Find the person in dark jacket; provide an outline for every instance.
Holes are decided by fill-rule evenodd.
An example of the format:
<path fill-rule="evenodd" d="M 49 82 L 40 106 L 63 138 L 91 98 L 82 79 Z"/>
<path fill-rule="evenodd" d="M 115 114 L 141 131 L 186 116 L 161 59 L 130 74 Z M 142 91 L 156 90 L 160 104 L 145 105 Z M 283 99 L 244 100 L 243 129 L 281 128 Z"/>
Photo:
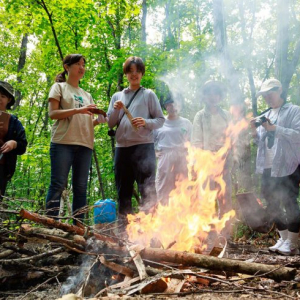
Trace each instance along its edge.
<path fill-rule="evenodd" d="M 12 86 L 8 83 L 4 81 L 0 81 L 0 201 L 1 201 L 6 189 L 7 183 L 12 177 L 15 171 L 17 159 L 17 155 L 21 155 L 25 153 L 27 145 L 27 142 L 24 128 L 21 123 L 16 116 L 10 114 L 6 112 L 7 109 L 11 109 L 15 102 L 14 94 L 14 90 Z"/>

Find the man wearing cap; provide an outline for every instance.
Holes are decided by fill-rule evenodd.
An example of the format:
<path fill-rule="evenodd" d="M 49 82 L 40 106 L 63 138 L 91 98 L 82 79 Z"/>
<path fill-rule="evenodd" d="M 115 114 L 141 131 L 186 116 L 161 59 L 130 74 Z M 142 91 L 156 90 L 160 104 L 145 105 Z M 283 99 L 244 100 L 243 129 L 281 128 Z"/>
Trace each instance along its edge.
<path fill-rule="evenodd" d="M 168 204 L 169 196 L 170 192 L 175 188 L 175 182 L 188 176 L 187 162 L 186 159 L 187 151 L 185 147 L 185 143 L 190 140 L 192 128 L 191 122 L 187 119 L 180 116 L 181 104 L 179 101 L 174 101 L 172 96 L 170 95 L 164 103 L 164 106 L 167 111 L 166 121 L 162 127 L 154 131 L 155 144 L 158 160 L 157 165 L 156 186 L 158 201 L 164 205 Z"/>
<path fill-rule="evenodd" d="M 192 137 L 192 145 L 201 149 L 216 152 L 225 145 L 225 133 L 231 119 L 230 113 L 219 106 L 224 99 L 225 89 L 221 82 L 210 80 L 205 83 L 202 89 L 202 96 L 205 107 L 197 113 L 194 119 Z M 225 194 L 223 199 L 218 199 L 218 212 L 219 218 L 222 218 L 224 214 L 232 209 L 232 201 L 231 197 L 232 191 L 232 186 L 231 171 L 233 163 L 232 162 L 232 155 L 228 154 L 223 173 L 223 178 L 226 184 Z M 228 229 L 224 230 L 224 235 L 229 235 L 230 229 L 228 224 Z M 212 188 L 215 182 L 211 182 Z"/>
<path fill-rule="evenodd" d="M 268 215 L 275 223 L 279 232 L 280 237 L 276 244 L 268 249 L 273 252 L 278 252 L 285 255 L 292 255 L 299 254 L 298 243 L 298 237 L 300 226 L 300 212 L 297 200 L 299 190 L 300 170 L 299 166 L 300 160 L 300 107 L 286 102 L 282 95 L 282 84 L 276 79 L 269 79 L 263 83 L 257 97 L 262 95 L 270 109 L 261 116 L 251 121 L 252 134 L 258 146 L 256 165 L 256 172 L 262 175 L 261 192 L 267 203 L 267 211 Z"/>
<path fill-rule="evenodd" d="M 8 83 L 4 81 L 0 81 L 0 201 L 1 201 L 6 189 L 7 182 L 10 180 L 14 173 L 16 165 L 17 159 L 17 155 L 23 154 L 26 150 L 27 142 L 24 129 L 21 123 L 16 116 L 7 113 L 6 110 L 11 108 L 15 104 L 14 92 L 13 87 Z"/>

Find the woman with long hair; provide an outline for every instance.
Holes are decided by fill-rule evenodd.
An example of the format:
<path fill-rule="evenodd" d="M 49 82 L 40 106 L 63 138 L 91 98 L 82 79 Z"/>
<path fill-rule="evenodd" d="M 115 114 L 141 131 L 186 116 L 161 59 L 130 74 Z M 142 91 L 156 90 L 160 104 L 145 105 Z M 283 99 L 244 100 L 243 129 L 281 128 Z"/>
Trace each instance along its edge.
<path fill-rule="evenodd" d="M 56 82 L 51 88 L 49 95 L 49 115 L 51 119 L 56 120 L 52 128 L 52 133 L 50 149 L 51 167 L 51 181 L 46 200 L 46 205 L 47 215 L 54 217 L 58 216 L 61 194 L 67 185 L 68 175 L 72 166 L 73 212 L 74 219 L 83 219 L 84 214 L 80 209 L 86 205 L 86 196 L 88 176 L 94 143 L 94 126 L 107 121 L 103 115 L 99 115 L 97 119 L 93 119 L 93 111 L 96 107 L 90 94 L 78 86 L 85 73 L 85 58 L 79 54 L 71 54 L 64 57 L 63 64 L 64 71 L 56 76 Z"/>

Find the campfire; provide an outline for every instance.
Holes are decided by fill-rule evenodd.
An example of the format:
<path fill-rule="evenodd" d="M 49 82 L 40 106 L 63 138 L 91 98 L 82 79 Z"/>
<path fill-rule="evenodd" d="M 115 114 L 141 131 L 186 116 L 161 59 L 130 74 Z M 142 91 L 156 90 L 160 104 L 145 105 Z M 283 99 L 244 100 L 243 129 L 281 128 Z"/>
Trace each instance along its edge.
<path fill-rule="evenodd" d="M 207 249 L 207 238 L 212 229 L 218 234 L 220 234 L 226 223 L 233 218 L 235 214 L 234 210 L 229 211 L 219 218 L 216 207 L 216 199 L 224 200 L 226 185 L 223 179 L 223 173 L 226 160 L 234 145 L 237 139 L 239 132 L 248 126 L 247 121 L 243 120 L 235 124 L 231 124 L 228 128 L 224 145 L 219 151 L 213 152 L 200 149 L 188 145 L 188 154 L 189 178 L 180 180 L 176 183 L 176 187 L 170 194 L 169 204 L 165 206 L 159 203 L 153 213 L 149 213 L 141 212 L 135 215 L 128 215 L 129 224 L 126 229 L 131 242 L 146 246 L 152 245 L 154 240 L 159 241 L 164 249 L 168 248 L 183 251 L 197 252 Z"/>
<path fill-rule="evenodd" d="M 70 287 L 65 284 L 61 290 L 65 294 L 74 292 L 74 295 L 64 299 L 82 299 L 93 296 L 93 299 L 101 299 L 106 296 L 110 299 L 138 294 L 163 295 L 183 295 L 202 292 L 222 292 L 225 288 L 232 293 L 250 293 L 256 288 L 241 279 L 261 281 L 263 285 L 267 277 L 272 287 L 278 281 L 294 279 L 298 270 L 294 268 L 278 265 L 271 261 L 271 265 L 255 262 L 258 256 L 250 261 L 243 259 L 230 259 L 198 254 L 206 249 L 209 235 L 212 231 L 220 235 L 224 225 L 236 215 L 233 210 L 219 217 L 216 209 L 216 198 L 223 199 L 226 187 L 222 176 L 227 156 L 235 143 L 240 130 L 247 127 L 247 122 L 243 121 L 229 127 L 225 144 L 218 152 L 213 153 L 188 146 L 189 178 L 179 180 L 171 193 L 168 205 L 158 205 L 148 215 L 143 212 L 128 216 L 129 223 L 126 229 L 129 239 L 125 239 L 122 231 L 116 234 L 111 230 L 108 236 L 101 228 L 70 225 L 23 209 L 19 213 L 21 217 L 18 233 L 10 231 L 5 240 L 4 250 L 0 250 L 1 281 L 2 289 L 11 286 L 20 278 L 20 269 L 23 275 L 22 283 L 37 281 L 37 288 L 30 289 L 24 296 L 29 295 L 50 282 L 72 282 Z M 69 268 L 59 263 L 82 254 L 87 258 L 82 265 Z M 28 251 L 28 244 L 34 245 L 37 240 L 46 242 L 45 251 L 39 252 L 41 247 Z M 285 295 L 270 288 L 260 289 L 260 294 Z M 25 219 L 49 228 L 39 227 L 23 224 Z M 12 235 L 15 234 L 16 245 L 12 245 Z M 114 228 L 116 223 L 106 225 Z M 68 272 L 73 268 L 73 274 Z"/>

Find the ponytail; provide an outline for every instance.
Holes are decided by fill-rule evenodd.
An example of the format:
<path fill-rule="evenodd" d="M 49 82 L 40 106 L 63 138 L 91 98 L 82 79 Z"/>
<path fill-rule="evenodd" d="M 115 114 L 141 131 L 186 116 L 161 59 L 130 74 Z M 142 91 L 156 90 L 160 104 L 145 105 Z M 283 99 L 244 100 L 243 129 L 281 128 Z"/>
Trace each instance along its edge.
<path fill-rule="evenodd" d="M 82 57 L 85 63 L 85 59 L 83 55 L 79 54 L 70 54 L 66 56 L 63 61 L 63 69 L 64 67 L 65 69 L 64 65 L 66 65 L 70 66 L 80 61 L 80 60 Z M 64 69 L 64 71 L 56 75 L 55 80 L 55 82 L 66 82 L 66 75 L 69 73 Z"/>
<path fill-rule="evenodd" d="M 66 82 L 66 76 L 67 72 L 65 69 L 64 71 L 58 74 L 57 75 L 55 79 L 55 82 Z"/>

